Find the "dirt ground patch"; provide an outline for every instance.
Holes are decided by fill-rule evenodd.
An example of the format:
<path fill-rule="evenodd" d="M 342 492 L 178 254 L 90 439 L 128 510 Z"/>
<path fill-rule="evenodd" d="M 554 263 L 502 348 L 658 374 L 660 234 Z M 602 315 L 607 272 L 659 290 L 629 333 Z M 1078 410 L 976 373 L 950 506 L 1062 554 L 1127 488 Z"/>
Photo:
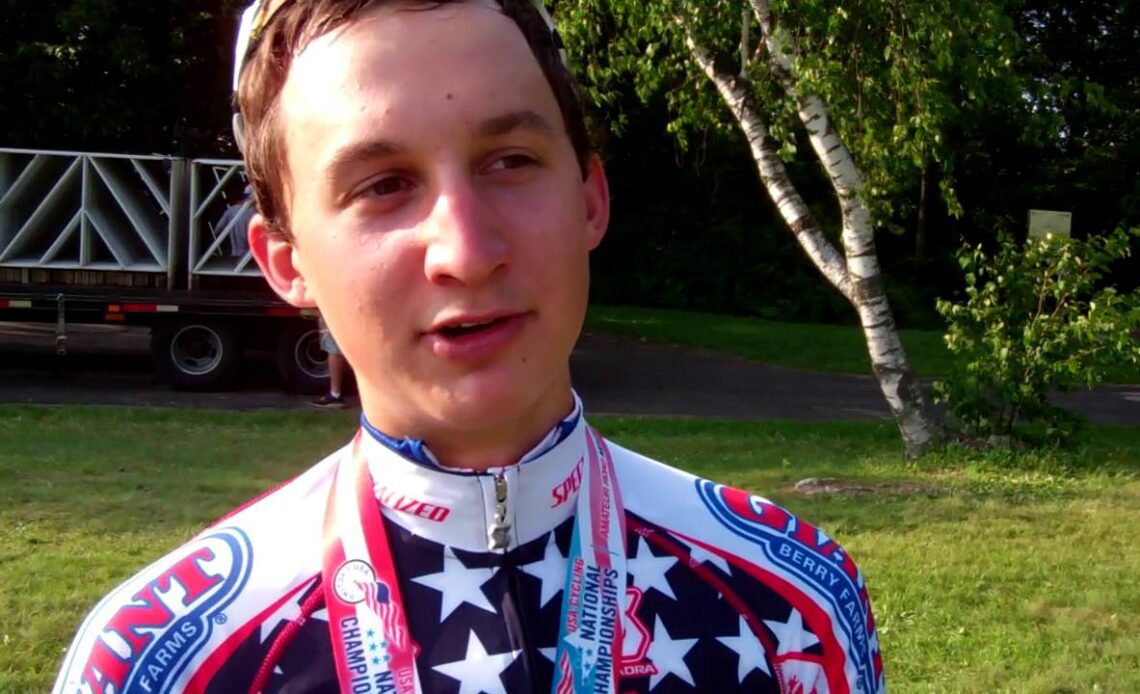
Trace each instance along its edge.
<path fill-rule="evenodd" d="M 931 497 L 940 495 L 942 491 L 937 485 L 907 481 L 892 481 L 871 483 L 850 481 L 837 478 L 807 478 L 797 482 L 790 487 L 789 491 L 799 496 L 810 498 L 831 495 L 858 496 L 883 495 L 898 496 L 924 496 Z"/>

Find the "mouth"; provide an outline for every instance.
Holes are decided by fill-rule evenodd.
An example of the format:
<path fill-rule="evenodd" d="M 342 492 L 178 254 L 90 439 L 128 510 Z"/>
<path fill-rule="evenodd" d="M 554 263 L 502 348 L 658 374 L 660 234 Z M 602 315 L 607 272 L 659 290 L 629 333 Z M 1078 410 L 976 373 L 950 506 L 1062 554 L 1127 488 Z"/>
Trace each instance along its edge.
<path fill-rule="evenodd" d="M 470 320 L 459 322 L 449 322 L 431 331 L 449 339 L 456 339 L 492 330 L 510 320 L 514 316 L 498 316 L 489 319 L 481 320 Z"/>
<path fill-rule="evenodd" d="M 531 314 L 524 313 L 502 313 L 477 316 L 457 316 L 439 323 L 425 335 L 432 351 L 438 356 L 451 361 L 476 363 L 495 358 L 505 350 L 522 334 Z"/>

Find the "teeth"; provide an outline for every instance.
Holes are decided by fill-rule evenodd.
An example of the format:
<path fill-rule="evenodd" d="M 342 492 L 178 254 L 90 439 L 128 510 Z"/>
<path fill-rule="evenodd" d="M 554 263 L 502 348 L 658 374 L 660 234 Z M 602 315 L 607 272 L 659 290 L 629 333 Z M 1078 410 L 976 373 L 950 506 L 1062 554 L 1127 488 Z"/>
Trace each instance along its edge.
<path fill-rule="evenodd" d="M 494 323 L 494 319 L 482 322 L 457 323 L 445 327 L 444 330 L 469 330 L 487 326 Z"/>

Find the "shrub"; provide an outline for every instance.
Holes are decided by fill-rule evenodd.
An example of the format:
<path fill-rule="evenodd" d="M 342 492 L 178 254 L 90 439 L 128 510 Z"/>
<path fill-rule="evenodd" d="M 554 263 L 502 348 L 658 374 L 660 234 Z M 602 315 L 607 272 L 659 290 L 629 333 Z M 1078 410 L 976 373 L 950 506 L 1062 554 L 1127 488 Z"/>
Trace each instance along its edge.
<path fill-rule="evenodd" d="M 970 436 L 1015 438 L 1019 425 L 1043 425 L 1051 440 L 1065 439 L 1076 429 L 1079 419 L 1048 402 L 1048 394 L 1081 385 L 1094 386 L 1115 369 L 1140 364 L 1140 344 L 1136 331 L 1140 314 L 1137 290 L 1123 296 L 1101 281 L 1113 263 L 1130 255 L 1129 241 L 1140 233 L 1120 229 L 1106 236 L 1081 241 L 1062 238 L 1028 239 L 1022 247 L 1006 234 L 999 237 L 996 252 L 989 254 L 981 246 L 965 247 L 957 256 L 966 281 L 964 302 L 938 301 L 938 309 L 949 325 L 945 340 L 955 362 L 948 379 L 935 384 L 935 399 L 948 405 L 954 424 Z"/>

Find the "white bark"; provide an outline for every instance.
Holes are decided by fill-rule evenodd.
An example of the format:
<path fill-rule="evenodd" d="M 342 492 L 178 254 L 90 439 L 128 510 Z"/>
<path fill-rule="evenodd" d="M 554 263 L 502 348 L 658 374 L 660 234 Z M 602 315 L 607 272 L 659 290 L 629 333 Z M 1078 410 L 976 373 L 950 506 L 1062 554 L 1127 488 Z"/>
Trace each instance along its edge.
<path fill-rule="evenodd" d="M 752 100 L 747 84 L 716 64 L 715 58 L 686 31 L 686 44 L 693 58 L 714 85 L 746 134 L 761 177 L 773 200 L 811 259 L 826 277 L 851 302 L 860 317 L 873 369 L 905 442 L 908 456 L 917 457 L 935 439 L 935 428 L 927 413 L 925 398 L 916 381 L 899 336 L 882 282 L 870 216 L 862 201 L 863 179 L 852 155 L 833 126 L 825 102 L 816 94 L 801 95 L 797 90 L 792 61 L 772 19 L 768 0 L 749 0 L 759 23 L 771 70 L 791 98 L 796 99 L 799 116 L 806 129 L 814 151 L 828 175 L 839 202 L 843 221 L 841 256 L 811 216 L 777 156 L 777 148 Z"/>
<path fill-rule="evenodd" d="M 783 162 L 779 157 L 777 144 L 760 115 L 751 102 L 751 97 L 742 80 L 718 70 L 710 54 L 686 32 L 686 44 L 691 54 L 714 85 L 744 131 L 761 179 L 781 215 L 805 251 L 828 280 L 850 301 L 853 297 L 853 289 L 845 259 L 829 241 L 804 201 L 790 180 Z"/>

